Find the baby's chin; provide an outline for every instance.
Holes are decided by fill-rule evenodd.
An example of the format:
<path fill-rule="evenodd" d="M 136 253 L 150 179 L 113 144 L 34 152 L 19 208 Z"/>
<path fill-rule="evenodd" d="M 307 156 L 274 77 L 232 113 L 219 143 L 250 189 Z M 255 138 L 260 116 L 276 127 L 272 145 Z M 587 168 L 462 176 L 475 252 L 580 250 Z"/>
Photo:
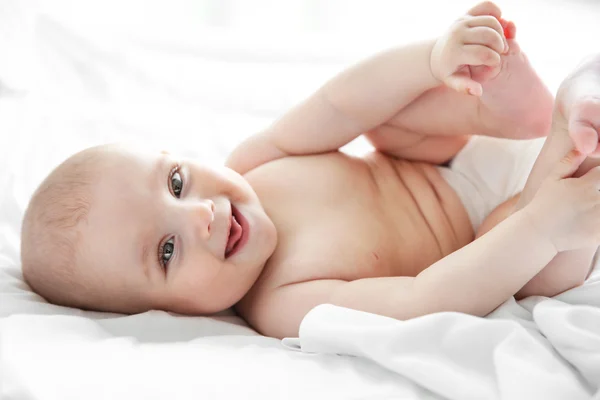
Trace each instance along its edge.
<path fill-rule="evenodd" d="M 231 262 L 236 263 L 236 256 L 242 263 L 254 265 L 251 269 L 260 273 L 269 259 L 273 254 L 277 245 L 277 230 L 273 222 L 265 211 L 260 203 L 240 207 L 240 211 L 245 218 L 248 231 L 243 234 L 248 235 L 246 245 L 240 251 L 231 258 Z"/>

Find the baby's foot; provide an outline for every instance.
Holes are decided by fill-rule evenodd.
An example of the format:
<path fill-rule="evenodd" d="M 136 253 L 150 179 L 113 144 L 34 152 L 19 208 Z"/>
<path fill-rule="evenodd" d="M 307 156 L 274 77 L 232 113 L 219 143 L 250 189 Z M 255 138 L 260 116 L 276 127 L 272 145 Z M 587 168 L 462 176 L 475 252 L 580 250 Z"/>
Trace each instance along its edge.
<path fill-rule="evenodd" d="M 586 59 L 564 80 L 559 89 L 556 100 L 557 106 L 556 110 L 555 123 L 567 128 L 570 136 L 577 149 L 583 153 L 594 156 L 600 156 L 599 138 L 600 134 L 600 53 Z"/>
<path fill-rule="evenodd" d="M 472 70 L 472 77 L 482 83 L 483 93 L 480 99 L 480 119 L 485 133 L 493 136 L 517 139 L 527 139 L 546 136 L 550 130 L 552 120 L 553 98 L 551 93 L 538 76 L 515 40 L 515 27 L 513 23 L 501 20 L 510 49 L 507 54 L 502 55 L 502 64 L 499 71 L 495 77 L 488 79 L 485 67 L 477 67 Z"/>

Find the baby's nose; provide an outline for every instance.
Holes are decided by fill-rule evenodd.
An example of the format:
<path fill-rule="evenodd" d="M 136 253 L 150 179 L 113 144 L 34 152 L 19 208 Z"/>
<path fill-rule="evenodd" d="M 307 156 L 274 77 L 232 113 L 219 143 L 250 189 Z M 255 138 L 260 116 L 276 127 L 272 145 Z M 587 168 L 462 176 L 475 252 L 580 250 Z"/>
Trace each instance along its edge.
<path fill-rule="evenodd" d="M 214 220 L 215 205 L 213 201 L 209 199 L 205 199 L 195 202 L 191 209 L 191 221 L 193 224 L 196 231 L 202 239 L 208 239 L 210 236 L 211 225 Z"/>

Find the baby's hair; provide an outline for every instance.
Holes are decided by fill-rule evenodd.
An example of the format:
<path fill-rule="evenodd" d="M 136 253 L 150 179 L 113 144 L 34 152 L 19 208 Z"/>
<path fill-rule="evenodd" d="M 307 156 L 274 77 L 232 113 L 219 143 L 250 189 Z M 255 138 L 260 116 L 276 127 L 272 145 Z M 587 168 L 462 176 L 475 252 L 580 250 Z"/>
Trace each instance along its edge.
<path fill-rule="evenodd" d="M 93 184 L 100 174 L 102 161 L 101 153 L 105 150 L 105 145 L 84 150 L 72 156 L 55 168 L 36 190 L 31 199 L 24 216 L 21 235 L 21 257 L 23 274 L 26 281 L 33 290 L 50 302 L 61 305 L 86 308 L 86 284 L 90 277 L 83 279 L 81 272 L 76 266 L 78 256 L 82 250 L 80 244 L 80 225 L 86 223 L 92 200 L 91 193 Z"/>

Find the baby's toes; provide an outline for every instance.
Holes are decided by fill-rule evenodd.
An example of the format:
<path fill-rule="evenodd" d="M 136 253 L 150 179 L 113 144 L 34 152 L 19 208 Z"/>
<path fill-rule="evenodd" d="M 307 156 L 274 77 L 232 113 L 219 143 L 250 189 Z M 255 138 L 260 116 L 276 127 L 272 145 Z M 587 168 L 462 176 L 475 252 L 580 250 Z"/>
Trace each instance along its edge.
<path fill-rule="evenodd" d="M 508 40 L 510 39 L 514 39 L 516 36 L 516 26 L 513 21 L 508 21 L 500 17 L 499 21 L 502 26 L 505 38 Z"/>

